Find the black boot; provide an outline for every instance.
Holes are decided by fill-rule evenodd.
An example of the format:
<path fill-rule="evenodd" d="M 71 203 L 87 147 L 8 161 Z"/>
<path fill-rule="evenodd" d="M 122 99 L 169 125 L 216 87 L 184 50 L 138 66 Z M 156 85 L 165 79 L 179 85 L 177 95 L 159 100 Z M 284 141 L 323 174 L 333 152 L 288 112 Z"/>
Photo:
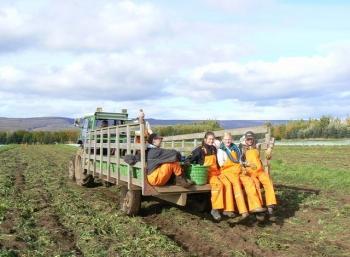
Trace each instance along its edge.
<path fill-rule="evenodd" d="M 211 213 L 212 216 L 215 221 L 220 221 L 221 220 L 221 216 L 219 211 L 215 209 L 212 209 L 210 213 Z"/>
<path fill-rule="evenodd" d="M 268 209 L 269 220 L 271 220 L 269 221 L 275 222 L 277 219 L 274 213 L 274 209 L 273 206 L 268 206 L 267 210 Z"/>
<path fill-rule="evenodd" d="M 177 185 L 181 186 L 185 188 L 189 188 L 192 184 L 193 186 L 193 182 L 191 180 L 187 179 L 186 179 L 184 175 L 178 175 L 180 176 L 176 176 L 176 185 Z"/>

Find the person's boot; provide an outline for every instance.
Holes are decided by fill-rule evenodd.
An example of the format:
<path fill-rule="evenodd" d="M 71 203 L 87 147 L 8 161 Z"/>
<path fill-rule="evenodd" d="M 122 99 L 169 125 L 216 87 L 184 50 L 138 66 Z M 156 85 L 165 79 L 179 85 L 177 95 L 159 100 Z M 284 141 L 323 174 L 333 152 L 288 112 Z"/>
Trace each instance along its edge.
<path fill-rule="evenodd" d="M 187 179 L 186 179 L 184 175 L 178 175 L 180 176 L 176 176 L 176 185 L 183 186 L 181 187 L 187 188 L 191 186 L 192 184 L 193 186 L 193 182 L 191 180 Z"/>
<path fill-rule="evenodd" d="M 277 219 L 274 213 L 274 209 L 273 206 L 268 206 L 267 211 L 268 209 L 269 220 L 273 222 L 275 222 Z"/>
<path fill-rule="evenodd" d="M 245 219 L 249 217 L 249 213 L 247 212 L 241 214 L 242 219 Z"/>
<path fill-rule="evenodd" d="M 255 213 L 257 213 L 266 212 L 266 208 L 261 207 L 257 207 L 259 208 L 256 208 L 250 211 L 250 212 Z"/>
<path fill-rule="evenodd" d="M 222 215 L 223 214 L 225 216 L 230 217 L 228 218 L 232 218 L 236 217 L 236 214 L 232 211 L 223 211 Z"/>
<path fill-rule="evenodd" d="M 265 213 L 261 212 L 257 213 L 256 212 L 255 216 L 258 221 L 264 221 L 265 219 Z"/>
<path fill-rule="evenodd" d="M 212 209 L 210 213 L 211 213 L 212 216 L 215 221 L 220 221 L 221 220 L 221 216 L 219 211 L 215 209 Z"/>

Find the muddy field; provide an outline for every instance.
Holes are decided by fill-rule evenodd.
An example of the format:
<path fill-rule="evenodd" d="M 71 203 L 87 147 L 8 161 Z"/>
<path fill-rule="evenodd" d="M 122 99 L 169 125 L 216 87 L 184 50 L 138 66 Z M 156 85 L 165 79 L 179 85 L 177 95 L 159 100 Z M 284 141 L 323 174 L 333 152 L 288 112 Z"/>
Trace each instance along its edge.
<path fill-rule="evenodd" d="M 118 200 L 118 188 L 98 186 L 91 188 L 82 188 L 67 180 L 67 164 L 75 149 L 69 146 L 18 146 L 16 147 L 1 147 L 0 152 L 0 256 L 156 256 L 214 256 L 350 256 L 350 146 L 331 147 L 327 146 L 321 147 L 277 147 L 274 157 L 272 176 L 276 185 L 279 204 L 276 223 L 258 221 L 253 217 L 243 221 L 239 218 L 229 219 L 214 224 L 207 213 L 199 213 L 187 208 L 181 208 L 149 199 L 143 203 L 140 217 L 126 217 L 116 208 Z"/>

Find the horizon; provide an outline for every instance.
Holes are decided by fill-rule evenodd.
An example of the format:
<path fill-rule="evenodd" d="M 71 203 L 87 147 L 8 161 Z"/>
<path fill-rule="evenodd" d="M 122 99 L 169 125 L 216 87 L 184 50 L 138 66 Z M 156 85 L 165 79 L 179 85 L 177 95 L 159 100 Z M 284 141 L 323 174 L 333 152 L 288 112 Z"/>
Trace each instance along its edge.
<path fill-rule="evenodd" d="M 345 118 L 350 116 L 350 93 L 348 86 L 350 79 L 350 36 L 348 32 L 350 24 L 350 2 L 342 0 L 328 1 L 307 0 L 303 1 L 277 0 L 260 1 L 254 0 L 223 0 L 161 1 L 157 0 L 123 1 L 102 0 L 97 2 L 91 0 L 63 1 L 45 0 L 36 1 L 20 0 L 2 0 L 0 6 L 0 116 L 33 117 L 80 117 L 99 106 L 115 113 L 126 107 L 131 110 L 130 117 L 136 117 L 138 108 L 144 109 L 147 117 L 156 117 L 160 119 L 223 120 L 293 120 L 319 118 L 324 115 Z"/>

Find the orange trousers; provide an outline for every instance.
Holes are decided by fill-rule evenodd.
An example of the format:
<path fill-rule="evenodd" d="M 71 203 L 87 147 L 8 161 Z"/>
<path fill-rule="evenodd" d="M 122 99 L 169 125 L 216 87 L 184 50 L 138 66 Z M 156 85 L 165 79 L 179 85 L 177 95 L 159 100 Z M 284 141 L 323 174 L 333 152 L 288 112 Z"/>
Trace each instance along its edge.
<path fill-rule="evenodd" d="M 265 196 L 266 204 L 267 206 L 272 205 L 276 205 L 277 203 L 272 181 L 269 175 L 265 172 L 261 170 L 254 172 L 250 172 L 250 176 L 253 180 L 255 184 L 256 190 L 258 193 L 261 204 L 263 204 L 263 198 L 261 192 L 260 187 L 261 183 L 265 191 Z"/>
<path fill-rule="evenodd" d="M 217 176 L 211 176 L 209 179 L 209 183 L 211 186 L 211 197 L 212 209 L 224 209 L 224 211 L 234 211 L 234 201 L 231 183 L 230 182 L 226 177 L 221 174 Z"/>
<path fill-rule="evenodd" d="M 177 176 L 181 175 L 183 171 L 179 162 L 174 162 L 170 163 L 164 163 L 156 169 L 150 174 L 147 177 L 149 184 L 155 186 L 162 186 L 166 184 L 169 180 L 172 174 L 174 174 Z"/>
<path fill-rule="evenodd" d="M 240 172 L 235 172 L 231 170 L 223 170 L 222 173 L 230 182 L 233 189 L 234 195 L 238 210 L 240 214 L 248 212 L 245 200 L 245 196 L 244 191 L 246 192 L 249 210 L 252 210 L 261 207 L 261 203 L 254 183 L 252 179 L 248 176 L 240 174 Z M 242 185 L 244 189 L 243 192 Z"/>

